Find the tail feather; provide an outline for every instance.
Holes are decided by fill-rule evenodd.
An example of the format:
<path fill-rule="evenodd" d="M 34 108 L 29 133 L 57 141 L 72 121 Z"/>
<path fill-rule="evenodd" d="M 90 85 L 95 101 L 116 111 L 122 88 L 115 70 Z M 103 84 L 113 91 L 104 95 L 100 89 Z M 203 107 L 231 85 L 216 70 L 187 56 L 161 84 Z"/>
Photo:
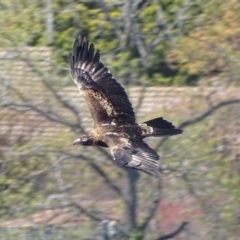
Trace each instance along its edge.
<path fill-rule="evenodd" d="M 143 122 L 149 126 L 156 128 L 167 129 L 175 129 L 175 127 L 172 123 L 167 121 L 168 120 L 164 120 L 162 117 L 158 117 L 160 118 L 156 118 L 145 122 Z"/>
<path fill-rule="evenodd" d="M 176 129 L 174 125 L 172 123 L 165 120 L 161 117 L 144 122 L 143 124 L 140 124 L 141 134 L 144 137 L 148 137 L 153 136 L 157 137 L 158 136 L 170 136 L 180 134 L 184 131 L 180 129 Z"/>
<path fill-rule="evenodd" d="M 162 136 L 169 136 L 181 134 L 184 131 L 180 129 L 161 129 L 153 128 L 153 131 L 151 135 L 149 136 L 157 136 L 155 137 Z"/>

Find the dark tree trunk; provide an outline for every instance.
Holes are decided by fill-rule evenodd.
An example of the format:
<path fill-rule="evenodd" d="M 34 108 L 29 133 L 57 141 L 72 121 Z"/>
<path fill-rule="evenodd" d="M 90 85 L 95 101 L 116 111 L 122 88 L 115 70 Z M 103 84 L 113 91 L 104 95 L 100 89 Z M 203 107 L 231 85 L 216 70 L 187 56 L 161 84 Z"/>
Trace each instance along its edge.
<path fill-rule="evenodd" d="M 136 186 L 139 175 L 140 174 L 136 171 L 131 169 L 127 169 L 127 180 L 126 185 L 124 189 L 124 197 L 126 208 L 126 223 L 128 231 L 130 232 L 135 229 L 136 229 L 137 225 L 137 220 L 136 222 L 137 216 L 136 212 L 137 210 L 137 202 L 138 204 L 137 197 L 137 191 Z"/>

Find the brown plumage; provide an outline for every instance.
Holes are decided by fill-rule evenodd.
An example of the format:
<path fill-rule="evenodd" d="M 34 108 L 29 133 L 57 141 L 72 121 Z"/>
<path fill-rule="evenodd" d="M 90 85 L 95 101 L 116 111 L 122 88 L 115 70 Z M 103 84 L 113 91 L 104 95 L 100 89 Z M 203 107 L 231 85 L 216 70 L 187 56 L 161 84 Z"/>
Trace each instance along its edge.
<path fill-rule="evenodd" d="M 100 54 L 99 50 L 95 51 L 93 43 L 89 45 L 87 39 L 78 36 L 75 41 L 72 51 L 69 56 L 69 64 L 72 76 L 80 92 L 83 96 L 90 110 L 94 124 L 94 128 L 91 133 L 82 136 L 73 143 L 78 145 L 109 147 L 111 151 L 114 160 L 117 165 L 133 168 L 155 176 L 161 176 L 158 167 L 158 162 L 159 158 L 158 154 L 143 141 L 144 137 L 157 136 L 169 136 L 183 133 L 182 130 L 176 128 L 169 122 L 160 117 L 151 120 L 141 124 L 137 124 L 132 106 L 123 87 L 115 80 L 110 72 L 100 61 Z"/>

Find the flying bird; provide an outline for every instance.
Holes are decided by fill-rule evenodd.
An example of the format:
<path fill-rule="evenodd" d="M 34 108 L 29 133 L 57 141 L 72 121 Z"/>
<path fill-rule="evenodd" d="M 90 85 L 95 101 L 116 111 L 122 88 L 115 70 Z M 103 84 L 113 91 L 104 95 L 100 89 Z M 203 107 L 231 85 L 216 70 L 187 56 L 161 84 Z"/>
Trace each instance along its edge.
<path fill-rule="evenodd" d="M 79 35 L 76 39 L 72 49 L 69 55 L 69 66 L 72 77 L 89 108 L 94 124 L 93 130 L 88 134 L 80 136 L 72 145 L 94 146 L 109 147 L 114 161 L 117 165 L 140 170 L 148 174 L 159 177 L 160 173 L 158 166 L 159 155 L 142 140 L 147 137 L 155 137 L 177 135 L 184 131 L 175 128 L 172 124 L 161 117 L 150 120 L 140 124 L 136 123 L 135 113 L 124 89 L 114 78 L 110 71 L 103 64 L 100 60 L 100 51 L 95 49 L 93 43 L 89 44 L 87 38 Z"/>

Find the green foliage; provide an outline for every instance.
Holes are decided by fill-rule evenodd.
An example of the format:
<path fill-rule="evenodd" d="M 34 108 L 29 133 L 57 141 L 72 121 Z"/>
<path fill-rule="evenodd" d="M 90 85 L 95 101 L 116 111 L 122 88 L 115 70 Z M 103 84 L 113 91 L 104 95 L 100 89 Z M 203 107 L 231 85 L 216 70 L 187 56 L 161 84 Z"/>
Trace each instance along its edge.
<path fill-rule="evenodd" d="M 48 188 L 44 181 L 40 182 L 45 178 L 47 178 L 48 174 L 45 166 L 47 162 L 48 156 L 44 156 L 44 154 L 35 152 L 30 150 L 32 143 L 21 146 L 12 146 L 11 151 L 7 151 L 3 155 L 4 168 L 5 174 L 1 175 L 0 180 L 0 185 L 3 186 L 0 191 L 0 200 L 1 206 L 6 206 L 0 209 L 0 214 L 5 215 L 5 212 L 11 211 L 11 207 L 15 208 L 16 207 L 20 209 L 25 209 L 25 215 L 27 213 L 31 213 L 33 208 L 37 206 L 40 201 L 44 199 L 45 192 Z M 24 208 L 28 205 L 28 209 Z M 13 152 L 16 154 L 11 154 Z"/>
<path fill-rule="evenodd" d="M 146 59 L 147 66 L 141 67 L 140 55 L 135 46 L 131 44 L 103 61 L 120 77 L 125 78 L 130 76 L 132 80 L 137 79 L 150 85 L 170 85 L 175 84 L 179 85 L 194 84 L 203 75 L 211 75 L 219 72 L 237 69 L 236 61 L 239 57 L 235 50 L 235 42 L 238 32 L 238 19 L 239 5 L 233 0 L 227 3 L 219 0 L 200 4 L 196 2 L 184 12 L 186 19 L 193 19 L 193 21 L 184 21 L 181 30 L 179 26 L 169 31 L 167 39 L 160 41 Z M 52 10 L 54 15 L 54 40 L 52 44 L 55 50 L 55 58 L 65 69 L 66 60 L 73 41 L 73 36 L 80 32 L 88 35 L 90 40 L 94 41 L 103 54 L 109 54 L 119 47 L 114 32 L 114 27 L 98 4 L 73 2 L 70 4 L 65 0 L 53 2 Z M 2 16 L 1 23 L 0 37 L 1 46 L 24 45 L 38 46 L 47 44 L 45 27 L 47 14 L 45 2 L 33 1 L 17 1 L 17 7 L 13 7 L 16 1 L 4 1 L 0 8 L 0 12 Z M 139 30 L 146 44 L 150 44 L 159 37 L 159 32 L 164 31 L 176 21 L 180 8 L 184 5 L 184 0 L 174 1 L 165 0 L 160 3 L 154 2 L 145 6 L 137 15 Z M 121 18 L 121 6 L 108 5 L 109 16 L 117 22 L 118 27 L 122 31 L 124 27 Z M 230 56 L 233 63 L 229 65 L 226 56 Z M 159 28 L 158 18 L 164 19 L 161 21 L 162 29 Z M 194 18 L 197 13 L 199 18 Z M 130 72 L 133 68 L 135 73 Z"/>
<path fill-rule="evenodd" d="M 223 50 L 232 58 L 237 59 L 238 55 L 234 52 L 233 45 L 228 43 L 227 39 L 234 39 L 237 34 L 237 17 L 238 9 L 234 0 L 227 3 L 218 0 L 208 3 L 196 1 L 186 5 L 184 0 L 173 1 L 169 0 L 159 1 L 151 1 L 140 9 L 136 9 L 135 15 L 140 36 L 147 50 L 147 56 L 142 57 L 139 48 L 125 28 L 125 21 L 121 4 L 105 4 L 106 14 L 97 2 L 93 3 L 62 0 L 53 1 L 51 9 L 47 11 L 45 1 L 34 1 L 30 0 L 24 1 L 4 1 L 0 8 L 1 19 L 0 38 L 1 46 L 5 47 L 26 45 L 37 46 L 49 44 L 53 47 L 55 60 L 62 68 L 66 69 L 66 60 L 75 36 L 79 33 L 87 35 L 101 51 L 103 56 L 103 61 L 112 71 L 118 77 L 126 83 L 142 83 L 150 85 L 192 85 L 203 75 L 208 75 L 217 69 L 226 70 L 226 64 L 224 56 L 219 58 L 219 54 L 211 46 L 218 41 L 218 48 Z M 46 22 L 50 10 L 54 16 L 53 43 L 47 43 Z M 121 32 L 121 40 L 116 36 L 115 31 Z M 230 69 L 238 71 L 235 62 Z M 158 44 L 152 45 L 159 38 Z M 223 38 L 222 44 L 217 40 Z"/>
<path fill-rule="evenodd" d="M 168 52 L 168 58 L 170 63 L 172 63 L 172 67 L 178 71 L 180 76 L 184 76 L 198 75 L 197 81 L 202 76 L 206 76 L 210 78 L 218 76 L 218 82 L 222 80 L 221 76 L 225 79 L 228 77 L 234 79 L 235 83 L 239 83 L 238 79 L 235 75 L 236 69 L 239 69 L 239 60 L 240 55 L 238 49 L 236 48 L 239 34 L 239 16 L 240 6 L 239 2 L 233 0 L 228 2 L 222 1 L 215 1 L 205 5 L 203 8 L 201 24 L 187 34 L 179 38 L 176 45 L 172 50 Z"/>
<path fill-rule="evenodd" d="M 22 46 L 30 45 L 34 46 L 45 45 L 46 43 L 44 31 L 44 14 L 41 14 L 43 1 L 36 1 L 28 0 L 24 1 L 6 0 L 2 0 L 0 6 L 0 13 L 1 17 L 0 24 L 0 43 L 1 47 L 5 47 Z"/>
<path fill-rule="evenodd" d="M 143 239 L 143 235 L 141 231 L 140 230 L 136 230 L 134 231 L 133 231 L 128 239 L 129 240 L 142 240 Z"/>

